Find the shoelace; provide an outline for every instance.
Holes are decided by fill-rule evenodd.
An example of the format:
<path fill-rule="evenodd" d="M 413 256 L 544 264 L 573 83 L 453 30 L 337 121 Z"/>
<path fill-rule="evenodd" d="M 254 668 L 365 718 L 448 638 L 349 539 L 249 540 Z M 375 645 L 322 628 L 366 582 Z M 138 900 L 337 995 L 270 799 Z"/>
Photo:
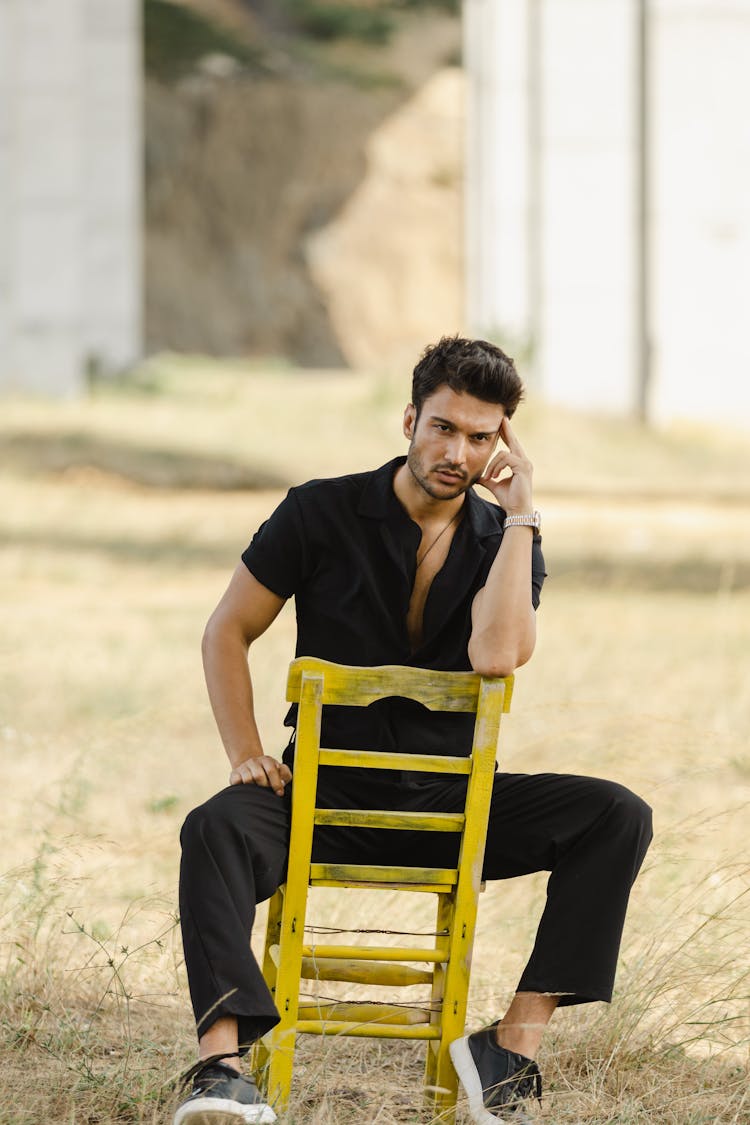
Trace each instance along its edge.
<path fill-rule="evenodd" d="M 530 1062 L 505 1081 L 515 1084 L 520 1098 L 527 1098 L 534 1097 L 540 1102 L 542 1098 L 542 1077 L 536 1062 Z"/>

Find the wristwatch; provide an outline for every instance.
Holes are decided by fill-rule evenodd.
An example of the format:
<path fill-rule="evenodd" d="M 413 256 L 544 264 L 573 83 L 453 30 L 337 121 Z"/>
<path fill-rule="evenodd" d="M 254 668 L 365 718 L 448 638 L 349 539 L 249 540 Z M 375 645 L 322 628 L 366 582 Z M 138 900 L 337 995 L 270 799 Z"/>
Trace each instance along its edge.
<path fill-rule="evenodd" d="M 538 533 L 541 528 L 541 516 L 540 511 L 536 510 L 531 513 L 519 514 L 511 515 L 506 517 L 503 524 L 503 530 L 513 526 L 530 526 Z"/>

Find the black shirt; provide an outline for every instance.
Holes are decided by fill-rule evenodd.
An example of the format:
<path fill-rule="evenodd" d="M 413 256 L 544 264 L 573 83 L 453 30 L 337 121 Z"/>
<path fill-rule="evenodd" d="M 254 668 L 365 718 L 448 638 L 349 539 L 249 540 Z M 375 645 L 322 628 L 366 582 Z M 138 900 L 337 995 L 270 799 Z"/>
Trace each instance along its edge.
<path fill-rule="evenodd" d="M 310 482 L 293 488 L 255 535 L 241 558 L 258 581 L 281 598 L 295 597 L 297 621 L 296 653 L 358 666 L 398 664 L 453 671 L 471 670 L 468 654 L 472 600 L 484 584 L 503 536 L 504 510 L 469 490 L 444 564 L 432 582 L 424 609 L 422 642 L 412 652 L 406 622 L 421 533 L 395 495 L 392 477 L 405 460 L 402 456 L 374 471 Z M 470 753 L 474 716 L 431 712 L 418 703 L 393 698 L 362 708 L 328 707 L 324 708 L 322 744 L 330 747 L 446 754 Z M 532 603 L 536 609 L 545 574 L 540 537 L 535 533 L 532 560 Z M 285 722 L 294 727 L 296 708 L 291 708 Z"/>

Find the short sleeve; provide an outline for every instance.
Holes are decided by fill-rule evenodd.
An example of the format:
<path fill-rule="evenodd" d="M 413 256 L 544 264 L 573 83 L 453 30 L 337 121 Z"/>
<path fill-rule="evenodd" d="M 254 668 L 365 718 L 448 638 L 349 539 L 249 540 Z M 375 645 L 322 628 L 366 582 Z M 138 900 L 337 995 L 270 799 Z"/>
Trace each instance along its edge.
<path fill-rule="evenodd" d="M 542 586 L 547 574 L 541 546 L 541 536 L 535 533 L 532 550 L 532 602 L 534 609 L 537 609 L 540 603 L 540 598 Z"/>
<path fill-rule="evenodd" d="M 262 524 L 241 556 L 247 568 L 261 584 L 281 598 L 290 598 L 299 590 L 305 579 L 308 552 L 299 503 L 292 489 L 268 519 Z"/>

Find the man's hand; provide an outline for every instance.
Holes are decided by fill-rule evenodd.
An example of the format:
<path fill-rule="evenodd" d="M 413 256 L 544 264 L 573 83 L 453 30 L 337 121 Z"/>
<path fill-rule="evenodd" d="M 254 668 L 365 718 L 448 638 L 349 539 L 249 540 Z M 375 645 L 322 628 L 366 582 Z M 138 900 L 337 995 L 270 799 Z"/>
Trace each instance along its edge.
<path fill-rule="evenodd" d="M 285 785 L 291 781 L 292 775 L 288 766 L 267 755 L 249 758 L 232 769 L 229 780 L 229 785 L 252 784 L 262 787 L 270 787 L 279 796 L 283 796 Z"/>
<path fill-rule="evenodd" d="M 494 455 L 482 475 L 478 478 L 478 482 L 490 491 L 507 514 L 524 514 L 532 512 L 532 478 L 533 468 L 511 427 L 508 418 L 504 416 L 500 429 L 500 436 L 508 448 Z M 500 476 L 506 468 L 510 470 L 510 475 Z"/>

